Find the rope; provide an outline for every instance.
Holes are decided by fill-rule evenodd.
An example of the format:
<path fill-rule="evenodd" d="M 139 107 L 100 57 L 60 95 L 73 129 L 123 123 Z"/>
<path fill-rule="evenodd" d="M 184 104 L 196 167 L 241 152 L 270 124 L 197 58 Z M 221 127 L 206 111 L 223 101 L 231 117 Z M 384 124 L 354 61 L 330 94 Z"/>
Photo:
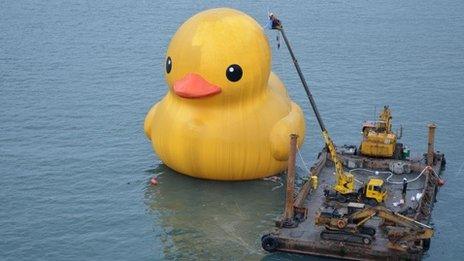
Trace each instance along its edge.
<path fill-rule="evenodd" d="M 353 169 L 348 172 L 351 173 L 357 171 L 363 171 L 377 174 L 391 174 L 386 178 L 386 182 L 391 184 L 398 185 L 402 185 L 404 181 L 390 181 L 391 178 L 396 175 L 393 172 L 389 171 L 375 171 L 367 169 L 359 168 L 355 169 Z M 433 174 L 438 178 L 440 177 L 434 172 L 433 168 L 425 167 L 416 177 L 412 179 L 407 181 L 406 183 L 411 183 L 417 181 L 424 173 L 427 169 L 430 169 Z M 297 144 L 297 152 L 300 159 L 308 175 L 310 174 L 310 171 L 305 162 L 300 152 L 300 149 Z M 355 178 L 355 181 L 361 184 L 363 183 L 363 182 Z M 463 165 L 464 167 L 464 162 Z"/>
<path fill-rule="evenodd" d="M 307 172 L 307 173 L 309 177 L 310 171 L 305 162 L 300 152 L 300 150 L 297 144 L 297 152 L 302 163 L 304 167 Z"/>
<path fill-rule="evenodd" d="M 363 171 L 373 173 L 377 174 L 375 175 L 382 174 L 391 174 L 386 178 L 386 182 L 391 184 L 398 185 L 402 185 L 403 183 L 403 181 L 390 181 L 390 180 L 395 174 L 390 171 L 373 171 L 368 169 L 358 168 L 357 169 L 353 169 L 348 172 L 351 173 L 355 171 Z M 409 183 L 414 182 L 420 178 L 427 169 L 429 169 L 429 167 L 425 167 L 420 173 L 420 174 L 413 179 L 411 180 L 409 180 L 405 183 Z M 432 168 L 430 168 L 434 175 L 438 177 L 438 176 L 434 171 Z M 362 182 L 356 179 L 354 180 L 360 183 L 362 183 Z"/>
<path fill-rule="evenodd" d="M 389 174 L 387 173 L 393 174 L 392 172 L 388 171 L 373 171 L 368 169 L 358 168 L 357 169 L 353 169 L 348 172 L 351 173 L 357 171 L 363 171 L 373 173 L 377 174 L 375 175 L 382 174 Z M 361 184 L 365 183 L 355 178 L 355 181 Z"/>
<path fill-rule="evenodd" d="M 271 191 L 273 191 L 282 187 L 283 185 L 283 183 L 281 182 L 278 183 L 280 184 L 276 186 L 271 189 Z"/>
<path fill-rule="evenodd" d="M 441 179 L 439 175 L 435 172 L 433 168 L 430 167 L 429 169 L 431 170 L 432 174 L 434 174 L 436 178 Z"/>
<path fill-rule="evenodd" d="M 423 169 L 418 176 L 411 180 L 406 181 L 406 183 L 410 183 L 415 181 L 419 179 L 423 174 L 426 171 L 427 167 Z M 403 184 L 402 180 L 401 182 L 396 181 L 398 182 L 390 181 L 390 178 L 395 174 L 391 173 L 389 177 L 386 180 L 388 183 L 397 185 L 401 185 Z"/>
<path fill-rule="evenodd" d="M 464 166 L 464 162 L 463 162 L 460 167 L 457 173 L 459 176 L 461 174 Z"/>

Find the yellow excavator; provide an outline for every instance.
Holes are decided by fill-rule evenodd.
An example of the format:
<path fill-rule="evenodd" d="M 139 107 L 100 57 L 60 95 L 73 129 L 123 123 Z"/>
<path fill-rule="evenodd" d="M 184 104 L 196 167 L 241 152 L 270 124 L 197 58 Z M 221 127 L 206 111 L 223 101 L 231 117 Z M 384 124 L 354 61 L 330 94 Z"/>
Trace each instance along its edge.
<path fill-rule="evenodd" d="M 400 138 L 392 130 L 392 118 L 391 111 L 388 106 L 385 106 L 379 116 L 379 121 L 367 121 L 363 123 L 362 129 L 362 133 L 363 137 L 360 147 L 360 151 L 362 155 L 374 157 L 380 157 L 400 159 L 403 153 L 403 145 L 396 140 Z"/>
<path fill-rule="evenodd" d="M 432 227 L 400 214 L 381 206 L 371 207 L 367 207 L 363 204 L 357 203 L 349 203 L 345 209 L 325 209 L 317 213 L 315 221 L 316 225 L 326 227 L 320 234 L 322 239 L 348 242 L 368 245 L 372 243 L 376 230 L 372 227 L 366 226 L 366 223 L 374 217 L 378 217 L 383 221 L 382 225 L 385 234 L 389 241 L 388 246 L 393 249 L 401 251 L 416 252 L 421 250 L 427 251 L 430 245 L 430 241 L 434 231 Z M 346 211 L 341 215 L 342 210 Z"/>
<path fill-rule="evenodd" d="M 325 193 L 328 199 L 334 199 L 343 202 L 358 200 L 367 200 L 372 205 L 385 201 L 387 195 L 383 180 L 375 178 L 370 178 L 364 186 L 360 189 L 356 191 L 355 184 L 355 178 L 351 173 L 345 172 L 341 161 L 337 154 L 335 146 L 323 122 L 315 102 L 304 77 L 288 40 L 279 20 L 274 17 L 270 17 L 272 24 L 272 28 L 281 32 L 282 36 L 292 58 L 293 63 L 296 69 L 306 93 L 321 130 L 324 141 L 335 167 L 336 182 L 332 190 L 326 190 Z"/>

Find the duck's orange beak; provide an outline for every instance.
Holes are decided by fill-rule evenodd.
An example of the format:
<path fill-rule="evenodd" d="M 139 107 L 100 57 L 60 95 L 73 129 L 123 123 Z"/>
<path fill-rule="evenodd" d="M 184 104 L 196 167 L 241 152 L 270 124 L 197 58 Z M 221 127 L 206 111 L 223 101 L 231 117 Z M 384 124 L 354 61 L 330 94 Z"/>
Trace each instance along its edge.
<path fill-rule="evenodd" d="M 198 98 L 210 96 L 217 94 L 221 92 L 221 88 L 212 84 L 208 82 L 199 75 L 194 73 L 188 73 L 186 76 L 179 80 L 174 83 L 173 88 L 174 92 L 179 96 L 185 98 Z"/>

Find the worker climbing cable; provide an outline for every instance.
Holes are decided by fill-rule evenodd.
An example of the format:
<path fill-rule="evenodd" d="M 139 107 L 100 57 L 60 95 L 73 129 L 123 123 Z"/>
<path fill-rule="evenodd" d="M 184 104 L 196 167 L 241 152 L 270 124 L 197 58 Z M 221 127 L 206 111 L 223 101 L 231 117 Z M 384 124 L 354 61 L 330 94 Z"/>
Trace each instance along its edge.
<path fill-rule="evenodd" d="M 281 23 L 279 19 L 271 12 L 268 12 L 268 22 L 266 26 L 267 29 L 271 29 L 275 30 L 277 29 L 281 29 Z M 280 49 L 280 38 L 278 32 L 276 35 L 277 49 Z"/>
<path fill-rule="evenodd" d="M 278 30 L 282 28 L 282 25 L 280 20 L 271 12 L 270 12 L 268 16 L 269 16 L 269 28 L 272 29 L 276 29 Z"/>

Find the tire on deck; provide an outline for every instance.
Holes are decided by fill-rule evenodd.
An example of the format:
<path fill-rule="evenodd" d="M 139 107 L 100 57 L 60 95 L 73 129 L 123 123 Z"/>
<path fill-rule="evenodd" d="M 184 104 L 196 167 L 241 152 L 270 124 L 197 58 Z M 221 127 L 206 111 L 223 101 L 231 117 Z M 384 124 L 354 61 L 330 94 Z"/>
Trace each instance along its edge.
<path fill-rule="evenodd" d="M 278 239 L 270 235 L 266 235 L 261 238 L 262 243 L 262 248 L 267 251 L 269 252 L 273 252 L 277 250 L 277 248 L 279 245 Z"/>

